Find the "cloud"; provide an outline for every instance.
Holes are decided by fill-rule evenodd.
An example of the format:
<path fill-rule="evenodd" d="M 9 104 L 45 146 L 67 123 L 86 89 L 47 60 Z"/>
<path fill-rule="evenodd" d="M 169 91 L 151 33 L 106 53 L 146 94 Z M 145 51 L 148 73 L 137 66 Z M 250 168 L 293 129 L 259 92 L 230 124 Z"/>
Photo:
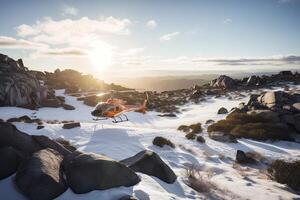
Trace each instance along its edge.
<path fill-rule="evenodd" d="M 173 33 L 169 33 L 164 35 L 160 37 L 160 41 L 168 41 L 172 40 L 172 39 L 180 34 L 180 32 L 171 32 Z"/>
<path fill-rule="evenodd" d="M 75 20 L 69 19 L 65 19 L 56 21 L 49 18 L 45 18 L 41 21 L 37 21 L 35 24 L 31 25 L 24 24 L 17 27 L 17 34 L 22 37 L 28 37 L 31 41 L 40 42 L 56 45 L 65 44 L 73 44 L 71 45 L 82 43 L 86 44 L 95 40 L 99 40 L 104 34 L 125 35 L 129 35 L 130 33 L 129 27 L 131 23 L 131 21 L 127 19 L 118 19 L 111 16 L 110 17 L 98 19 L 90 19 L 87 17 L 83 17 L 79 19 Z"/>
<path fill-rule="evenodd" d="M 232 20 L 229 18 L 227 18 L 222 21 L 223 24 L 227 24 L 232 23 Z"/>
<path fill-rule="evenodd" d="M 74 16 L 78 15 L 78 9 L 74 7 L 70 6 L 66 6 L 68 5 L 64 6 L 62 15 L 64 16 L 71 15 L 69 16 Z"/>
<path fill-rule="evenodd" d="M 191 61 L 196 62 L 207 62 L 214 63 L 218 65 L 229 65 L 233 66 L 244 65 L 279 65 L 296 64 L 300 64 L 300 56 L 293 55 L 290 55 L 286 56 L 275 56 L 271 57 L 251 58 L 230 58 L 214 59 L 216 58 L 210 59 L 194 59 Z"/>
<path fill-rule="evenodd" d="M 150 29 L 155 29 L 157 26 L 157 22 L 154 20 L 149 20 L 146 24 L 146 26 Z"/>
<path fill-rule="evenodd" d="M 87 50 L 78 48 L 68 47 L 66 48 L 59 48 L 45 49 L 37 52 L 37 55 L 48 56 L 59 56 L 70 57 L 87 56 L 88 54 Z"/>
<path fill-rule="evenodd" d="M 16 39 L 11 37 L 1 36 L 0 37 L 0 48 L 21 49 L 36 49 L 47 48 L 48 46 L 48 45 L 40 43 L 30 41 L 22 39 Z"/>

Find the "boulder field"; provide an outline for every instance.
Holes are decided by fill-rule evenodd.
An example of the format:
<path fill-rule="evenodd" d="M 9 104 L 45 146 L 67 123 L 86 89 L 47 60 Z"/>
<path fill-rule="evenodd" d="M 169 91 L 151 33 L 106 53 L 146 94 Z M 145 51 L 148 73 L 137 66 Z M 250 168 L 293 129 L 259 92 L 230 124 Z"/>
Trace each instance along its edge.
<path fill-rule="evenodd" d="M 68 142 L 61 139 L 54 140 L 42 135 L 30 135 L 20 131 L 12 124 L 8 122 L 0 122 L 0 159 L 1 163 L 0 168 L 0 180 L 15 174 L 15 183 L 21 193 L 33 200 L 48 200 L 56 198 L 63 193 L 70 187 L 74 193 L 83 194 L 95 190 L 103 190 L 122 186 L 129 187 L 138 184 L 141 180 L 137 172 L 156 177 L 165 182 L 170 184 L 175 182 L 177 177 L 170 167 L 154 152 L 150 151 L 143 151 L 138 153 L 132 157 L 119 161 L 113 159 L 103 155 L 79 151 Z"/>

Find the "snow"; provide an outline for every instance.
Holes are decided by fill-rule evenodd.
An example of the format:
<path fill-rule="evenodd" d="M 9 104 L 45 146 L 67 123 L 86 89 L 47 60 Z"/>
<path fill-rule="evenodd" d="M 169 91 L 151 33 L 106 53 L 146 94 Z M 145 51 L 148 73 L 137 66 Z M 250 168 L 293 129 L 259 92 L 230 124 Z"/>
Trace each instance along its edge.
<path fill-rule="evenodd" d="M 261 142 L 245 139 L 238 140 L 238 143 L 223 143 L 212 140 L 208 137 L 206 131 L 202 134 L 206 141 L 205 145 L 193 141 L 187 140 L 184 133 L 176 130 L 179 125 L 201 122 L 206 129 L 205 121 L 209 119 L 218 120 L 223 119 L 227 115 L 218 115 L 217 112 L 220 107 L 224 107 L 229 110 L 243 101 L 247 101 L 247 97 L 230 100 L 224 97 L 220 98 L 210 98 L 198 104 L 189 104 L 181 107 L 182 113 L 178 114 L 176 118 L 159 117 L 155 111 L 144 114 L 132 112 L 128 114 L 129 121 L 115 124 L 108 120 L 95 122 L 90 114 L 93 108 L 85 105 L 74 97 L 66 96 L 66 103 L 73 105 L 77 108 L 71 111 L 60 108 L 42 108 L 36 111 L 12 107 L 0 107 L 0 119 L 6 119 L 26 115 L 46 120 L 72 120 L 81 122 L 81 127 L 67 130 L 62 128 L 62 124 L 46 124 L 44 129 L 36 130 L 36 124 L 16 123 L 17 128 L 31 135 L 44 135 L 54 138 L 62 137 L 68 140 L 80 150 L 104 154 L 117 160 L 125 159 L 145 149 L 155 151 L 174 171 L 178 177 L 177 181 L 173 184 L 168 184 L 154 177 L 138 173 L 142 180 L 139 184 L 132 187 L 122 187 L 99 191 L 93 191 L 86 194 L 75 194 L 69 189 L 56 199 L 60 200 L 73 199 L 89 199 L 114 200 L 126 195 L 133 195 L 142 200 L 153 199 L 207 199 L 206 194 L 199 193 L 189 187 L 185 183 L 185 178 L 186 169 L 192 166 L 201 168 L 201 173 L 210 176 L 209 180 L 215 184 L 224 199 L 287 199 L 300 198 L 300 196 L 291 191 L 286 186 L 268 179 L 264 174 L 265 167 L 243 167 L 236 165 L 234 161 L 236 152 L 239 149 L 247 152 L 252 151 L 258 152 L 268 160 L 281 158 L 289 160 L 300 159 L 300 143 L 282 141 L 278 142 Z M 26 199 L 17 190 L 13 183 L 14 175 L 0 181 L 0 189 L 1 199 L 11 200 Z M 152 140 L 158 135 L 170 139 L 176 146 L 175 150 L 169 147 L 160 148 L 153 145 Z M 57 95 L 64 95 L 62 90 L 57 90 Z"/>

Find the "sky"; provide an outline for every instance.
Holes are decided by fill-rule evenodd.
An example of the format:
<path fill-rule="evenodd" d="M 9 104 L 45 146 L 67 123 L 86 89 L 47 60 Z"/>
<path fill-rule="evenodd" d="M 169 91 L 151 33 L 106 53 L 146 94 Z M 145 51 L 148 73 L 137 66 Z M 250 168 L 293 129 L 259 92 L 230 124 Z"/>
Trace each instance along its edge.
<path fill-rule="evenodd" d="M 14 59 L 22 58 L 26 66 L 32 69 L 44 71 L 53 71 L 58 68 L 64 69 L 69 68 L 93 75 L 104 80 L 112 80 L 124 77 L 152 76 L 165 75 L 192 75 L 204 73 L 216 73 L 222 71 L 238 71 L 249 72 L 290 69 L 300 69 L 300 0 L 173 0 L 66 0 L 62 1 L 54 0 L 29 0 L 25 1 L 9 0 L 0 0 L 0 53 L 8 55 Z"/>

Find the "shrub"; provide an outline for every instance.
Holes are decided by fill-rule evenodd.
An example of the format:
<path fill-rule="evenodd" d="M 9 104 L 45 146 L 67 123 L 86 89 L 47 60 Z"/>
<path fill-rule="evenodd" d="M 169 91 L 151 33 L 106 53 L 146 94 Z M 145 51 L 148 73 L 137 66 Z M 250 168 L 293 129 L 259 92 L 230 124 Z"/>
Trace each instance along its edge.
<path fill-rule="evenodd" d="M 201 175 L 200 171 L 192 167 L 193 168 L 188 168 L 186 172 L 187 181 L 186 182 L 187 185 L 196 191 L 202 193 L 207 193 L 209 192 L 216 187 L 215 185 L 210 182 L 208 178 L 202 175 Z"/>
<path fill-rule="evenodd" d="M 163 137 L 158 137 L 160 136 L 156 137 L 155 137 L 152 143 L 157 146 L 162 147 L 165 145 L 169 145 L 170 147 L 175 148 L 175 145 L 169 140 Z"/>
<path fill-rule="evenodd" d="M 186 136 L 185 137 L 190 140 L 194 140 L 196 138 L 196 134 L 191 132 L 191 133 L 186 134 Z"/>
<path fill-rule="evenodd" d="M 221 120 L 213 124 L 209 125 L 207 129 L 208 133 L 213 132 L 219 132 L 228 133 L 234 128 L 236 124 L 231 122 L 232 121 L 226 120 Z"/>
<path fill-rule="evenodd" d="M 221 132 L 225 134 L 229 134 L 236 138 L 243 137 L 256 140 L 265 140 L 269 139 L 274 140 L 292 140 L 289 134 L 291 131 L 289 127 L 284 124 L 280 123 L 274 123 L 273 118 L 268 115 L 259 114 L 253 113 L 249 114 L 245 113 L 232 113 L 227 116 L 225 120 L 221 120 L 215 123 L 208 126 L 207 130 L 209 135 L 213 132 Z"/>
<path fill-rule="evenodd" d="M 201 123 L 195 123 L 197 124 L 192 124 L 188 126 L 186 125 L 181 125 L 176 129 L 187 133 L 189 132 L 192 133 L 201 133 L 202 131 Z"/>
<path fill-rule="evenodd" d="M 201 136 L 197 136 L 197 140 L 196 138 L 197 142 L 201 143 L 205 143 L 206 142 L 204 138 Z"/>
<path fill-rule="evenodd" d="M 270 166 L 268 169 L 268 171 L 273 179 L 278 182 L 284 184 L 286 184 L 292 188 L 292 189 L 300 191 L 300 160 L 292 162 L 288 162 L 281 160 L 275 160 Z"/>
<path fill-rule="evenodd" d="M 190 131 L 190 127 L 186 125 L 180 125 L 177 129 L 177 130 L 185 132 L 189 132 Z"/>
<path fill-rule="evenodd" d="M 195 123 L 197 124 L 193 124 L 188 127 L 191 129 L 191 133 L 201 133 L 202 131 L 201 123 Z"/>
<path fill-rule="evenodd" d="M 274 124 L 270 123 L 247 123 L 249 124 L 244 124 L 235 126 L 230 132 L 230 134 L 238 138 L 242 137 L 251 139 L 260 140 L 269 140 L 267 139 L 276 140 L 292 140 L 290 136 L 288 135 L 289 129 L 285 124 L 277 123 Z"/>

